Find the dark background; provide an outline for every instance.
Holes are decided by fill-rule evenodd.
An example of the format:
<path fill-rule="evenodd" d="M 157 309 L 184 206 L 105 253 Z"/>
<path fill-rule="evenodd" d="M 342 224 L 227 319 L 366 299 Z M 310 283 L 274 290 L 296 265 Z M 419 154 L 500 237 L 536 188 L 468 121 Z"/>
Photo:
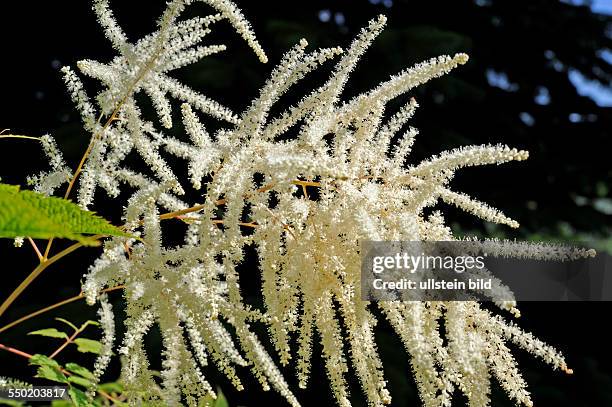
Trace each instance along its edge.
<path fill-rule="evenodd" d="M 239 112 L 249 104 L 284 51 L 304 37 L 312 47 L 338 45 L 346 47 L 359 29 L 380 12 L 389 18 L 388 26 L 359 64 L 345 92 L 347 98 L 371 87 L 407 66 L 437 55 L 468 52 L 470 63 L 412 92 L 421 106 L 412 124 L 420 129 L 412 162 L 450 148 L 470 144 L 503 143 L 531 151 L 529 161 L 460 172 L 452 185 L 499 208 L 522 224 L 518 231 L 484 223 L 449 207 L 442 206 L 457 233 L 539 240 L 588 241 L 607 251 L 611 249 L 612 210 L 610 136 L 612 113 L 612 19 L 609 14 L 612 5 L 604 1 L 588 4 L 539 0 L 505 1 L 401 1 L 349 0 L 295 2 L 238 2 L 271 60 L 268 65 L 261 65 L 243 42 L 223 23 L 211 39 L 228 44 L 228 52 L 207 59 L 178 73 L 188 84 Z M 97 25 L 88 1 L 59 0 L 52 2 L 3 2 L 1 9 L 0 37 L 3 43 L 0 67 L 1 104 L 0 129 L 7 128 L 13 133 L 30 135 L 53 134 L 73 168 L 89 142 L 62 84 L 59 67 L 84 58 L 107 60 L 115 54 Z M 611 303 L 524 303 L 520 325 L 563 351 L 575 373 L 572 377 L 555 372 L 522 351 L 516 351 L 537 406 L 612 406 L 612 356 L 607 328 Z M 78 293 L 80 278 L 97 253 L 96 249 L 84 249 L 47 270 L 0 319 L 1 326 L 29 312 Z M 2 182 L 25 185 L 25 177 L 47 168 L 38 145 L 32 141 L 0 140 L 0 175 Z M 413 405 L 418 402 L 406 356 L 398 340 L 383 325 L 380 335 L 381 349 L 396 406 Z M 53 351 L 55 344 L 24 335 L 31 330 L 55 326 L 52 317 L 61 316 L 80 322 L 96 314 L 83 303 L 75 303 L 0 334 L 0 342 L 32 353 Z M 165 2 L 159 1 L 111 1 L 119 21 L 133 40 L 150 31 Z M 4 299 L 37 263 L 29 247 L 14 249 L 9 241 L 0 243 L 0 299 Z M 226 380 L 216 380 L 233 405 L 276 405 L 281 400 L 274 394 L 262 394 L 250 381 L 248 391 L 237 395 Z M 303 405 L 332 403 L 322 367 L 315 358 L 315 377 L 308 392 L 296 392 Z M 28 377 L 33 372 L 21 358 L 0 352 L 0 375 Z M 118 223 L 120 209 L 98 203 L 97 211 Z M 303 93 L 315 87 L 325 75 L 314 74 L 304 81 Z M 513 405 L 505 396 L 495 394 L 493 406 Z M 360 388 L 354 385 L 352 392 L 359 406 Z M 292 371 L 287 369 L 287 378 L 296 389 Z M 151 350 L 160 351 L 152 334 Z M 118 309 L 121 296 L 113 295 Z"/>

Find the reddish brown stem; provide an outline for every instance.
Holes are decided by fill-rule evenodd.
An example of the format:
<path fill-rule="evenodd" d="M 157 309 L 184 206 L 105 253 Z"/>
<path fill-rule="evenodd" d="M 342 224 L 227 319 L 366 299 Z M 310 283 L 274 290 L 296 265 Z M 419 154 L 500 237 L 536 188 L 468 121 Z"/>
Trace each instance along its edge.
<path fill-rule="evenodd" d="M 26 358 L 30 359 L 33 355 L 30 354 L 11 347 L 4 345 L 0 343 L 0 349 L 4 350 L 9 352 L 20 356 Z"/>

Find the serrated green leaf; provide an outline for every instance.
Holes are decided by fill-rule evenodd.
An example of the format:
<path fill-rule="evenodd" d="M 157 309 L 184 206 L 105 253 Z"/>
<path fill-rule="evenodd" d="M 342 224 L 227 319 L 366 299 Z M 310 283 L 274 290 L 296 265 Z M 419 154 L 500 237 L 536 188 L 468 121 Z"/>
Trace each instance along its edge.
<path fill-rule="evenodd" d="M 92 353 L 99 354 L 102 348 L 102 344 L 98 341 L 85 338 L 78 338 L 73 341 L 77 346 L 77 351 L 84 353 Z"/>
<path fill-rule="evenodd" d="M 54 328 L 46 328 L 48 329 L 36 330 L 38 331 L 29 332 L 28 335 L 36 335 L 55 338 L 68 339 L 68 335 L 65 333 L 58 330 Z"/>
<path fill-rule="evenodd" d="M 88 407 L 92 405 L 89 401 L 85 393 L 77 388 L 71 387 L 68 391 L 68 392 L 73 403 L 76 407 Z"/>
<path fill-rule="evenodd" d="M 35 365 L 39 366 L 37 370 L 35 377 L 44 378 L 53 381 L 63 383 L 67 383 L 68 381 L 66 377 L 62 371 L 59 364 L 55 360 L 51 359 L 44 355 L 38 354 L 32 356 L 29 361 L 31 365 Z"/>
<path fill-rule="evenodd" d="M 49 366 L 39 366 L 36 373 L 35 377 L 42 378 L 61 383 L 67 383 L 68 381 L 65 375 L 59 370 Z"/>
<path fill-rule="evenodd" d="M 28 236 L 34 238 L 66 238 L 79 241 L 84 244 L 95 244 L 95 241 L 85 235 L 92 234 L 97 234 L 117 236 L 131 236 L 120 229 L 112 225 L 102 218 L 91 212 L 82 209 L 71 201 L 55 197 L 49 197 L 29 190 L 20 190 L 18 186 L 0 184 L 0 237 L 13 238 L 21 236 Z"/>
<path fill-rule="evenodd" d="M 71 363 L 66 363 L 65 368 L 67 370 L 82 377 L 90 380 L 94 380 L 95 378 L 92 372 L 90 371 L 86 368 L 75 363 L 69 362 Z"/>
<path fill-rule="evenodd" d="M 71 383 L 79 385 L 85 387 L 85 388 L 89 388 L 93 386 L 93 384 L 91 381 L 84 378 L 76 375 L 71 375 L 73 376 L 68 376 L 68 381 Z"/>
<path fill-rule="evenodd" d="M 45 366 L 50 366 L 55 368 L 60 369 L 60 366 L 57 361 L 53 360 L 46 356 L 41 354 L 35 354 L 29 359 L 29 363 L 32 365 Z"/>

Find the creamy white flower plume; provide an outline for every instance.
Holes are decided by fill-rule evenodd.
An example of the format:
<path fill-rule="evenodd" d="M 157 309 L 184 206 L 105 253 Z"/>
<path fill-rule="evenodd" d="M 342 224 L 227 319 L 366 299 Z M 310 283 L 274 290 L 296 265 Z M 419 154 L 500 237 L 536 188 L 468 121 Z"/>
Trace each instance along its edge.
<path fill-rule="evenodd" d="M 518 228 L 518 223 L 491 207 L 449 187 L 455 172 L 463 168 L 525 160 L 529 153 L 503 145 L 459 147 L 419 163 L 411 161 L 410 153 L 418 131 L 409 124 L 419 104 L 405 95 L 414 88 L 467 62 L 466 54 L 434 58 L 391 76 L 387 81 L 346 101 L 342 95 L 351 73 L 385 25 L 385 17 L 374 18 L 345 50 L 338 48 L 309 50 L 307 40 L 301 40 L 284 55 L 259 94 L 242 113 L 236 113 L 172 77 L 171 72 L 226 48 L 221 44 L 204 45 L 214 24 L 226 19 L 264 63 L 268 59 L 236 5 L 226 0 L 202 0 L 219 14 L 180 20 L 185 8 L 197 0 L 170 0 L 154 32 L 132 43 L 117 23 L 106 0 L 94 0 L 94 11 L 118 56 L 106 63 L 86 60 L 77 63 L 81 73 L 102 82 L 94 107 L 73 70 L 63 69 L 68 89 L 93 140 L 79 181 L 78 203 L 85 208 L 98 204 L 98 186 L 117 199 L 127 190 L 130 198 L 122 202 L 126 231 L 139 238 L 110 238 L 104 243 L 103 252 L 89 269 L 82 288 L 88 303 L 94 304 L 103 288 L 124 285 L 128 331 L 121 342 L 122 376 L 129 404 L 196 405 L 215 393 L 202 368 L 213 365 L 239 390 L 244 389 L 240 376 L 247 367 L 264 390 L 275 389 L 291 406 L 299 404 L 282 372 L 255 333 L 255 325 L 266 328 L 280 364 L 295 371 L 299 388 L 308 386 L 315 341 L 320 341 L 326 373 L 337 404 L 350 406 L 349 377 L 356 376 L 369 405 L 380 406 L 392 403 L 375 337 L 378 317 L 386 318 L 405 348 L 424 406 L 449 406 L 456 390 L 463 392 L 472 406 L 487 406 L 493 379 L 517 402 L 531 406 L 530 394 L 507 344 L 511 341 L 562 370 L 569 371 L 560 353 L 475 302 L 366 302 L 360 300 L 360 240 L 419 241 L 456 240 L 441 212 L 428 210 L 442 200 L 485 220 Z M 513 242 L 463 240 L 476 251 L 521 258 L 566 260 L 593 255 L 592 251 Z M 294 105 L 275 110 L 283 95 L 308 74 L 333 58 L 339 59 L 326 80 Z M 261 278 L 263 310 L 247 305 L 243 298 L 240 272 L 251 247 L 257 252 L 257 271 Z M 65 166 L 51 139 L 42 140 L 53 171 L 32 180 L 38 189 L 52 194 L 65 174 Z M 145 347 L 145 336 L 155 325 L 160 329 L 163 346 L 161 380 L 154 378 Z M 110 306 L 102 299 L 101 317 L 105 328 L 105 349 L 112 345 Z M 139 108 L 137 95 L 143 93 L 151 99 L 157 118 L 150 118 Z M 182 243 L 167 231 L 167 224 L 181 220 L 186 233 Z M 520 315 L 514 300 L 496 302 L 502 312 Z M 389 101 L 405 97 L 398 112 L 387 112 Z M 131 156 L 139 157 L 149 171 L 135 170 Z M 108 361 L 107 353 L 96 364 L 97 378 Z M 185 134 L 158 129 L 174 128 L 179 117 Z M 211 127 L 198 114 L 220 121 Z M 507 294 L 509 289 L 496 280 L 496 289 Z M 174 100 L 180 100 L 180 116 Z"/>

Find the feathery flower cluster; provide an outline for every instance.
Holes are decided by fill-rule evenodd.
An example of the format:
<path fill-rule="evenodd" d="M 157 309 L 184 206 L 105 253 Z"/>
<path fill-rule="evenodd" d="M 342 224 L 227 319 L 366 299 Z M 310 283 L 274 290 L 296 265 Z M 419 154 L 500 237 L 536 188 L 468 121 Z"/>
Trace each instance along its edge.
<path fill-rule="evenodd" d="M 198 405 L 198 399 L 215 393 L 201 370 L 212 362 L 239 389 L 243 388 L 236 368 L 248 366 L 265 390 L 273 387 L 292 405 L 299 405 L 279 369 L 250 327 L 254 323 L 266 325 L 281 365 L 293 364 L 301 388 L 308 385 L 314 340 L 320 340 L 331 389 L 339 405 L 350 406 L 347 376 L 353 371 L 370 406 L 389 405 L 391 400 L 374 336 L 378 317 L 386 317 L 405 346 L 424 406 L 449 406 L 456 388 L 465 394 L 472 406 L 488 406 L 491 380 L 495 378 L 516 402 L 531 406 L 530 397 L 507 343 L 514 343 L 559 369 L 568 370 L 561 354 L 475 302 L 364 302 L 359 298 L 360 240 L 455 240 L 441 213 L 424 214 L 424 209 L 443 200 L 487 221 L 518 227 L 518 223 L 495 209 L 448 187 L 456 169 L 524 160 L 528 153 L 501 145 L 464 147 L 445 152 L 421 163 L 405 165 L 418 131 L 406 125 L 418 106 L 413 98 L 392 115 L 385 111 L 388 102 L 468 61 L 466 54 L 434 58 L 396 74 L 378 86 L 349 100 L 342 100 L 342 92 L 355 65 L 386 24 L 381 15 L 364 28 L 346 51 L 336 47 L 309 51 L 303 39 L 284 56 L 250 106 L 240 116 L 169 76 L 169 72 L 224 49 L 222 45 L 198 45 L 217 21 L 228 20 L 264 63 L 267 59 L 243 17 L 228 0 L 203 0 L 220 13 L 209 17 L 179 20 L 181 11 L 195 0 L 171 0 L 157 30 L 132 45 L 116 22 L 105 0 L 94 0 L 94 8 L 106 35 L 120 55 L 107 64 L 88 60 L 77 63 L 81 72 L 105 85 L 93 105 L 74 71 L 64 68 L 67 86 L 93 139 L 80 181 L 79 202 L 84 208 L 92 205 L 98 186 L 114 197 L 127 185 L 135 192 L 125 204 L 125 228 L 143 240 L 107 239 L 102 255 L 90 268 L 83 288 L 89 303 L 94 304 L 101 289 L 120 284 L 125 285 L 127 333 L 118 352 L 123 358 L 122 377 L 133 405 L 145 399 L 164 405 Z M 327 81 L 274 118 L 270 110 L 288 89 L 326 61 L 339 57 Z M 244 262 L 244 250 L 249 245 L 257 250 L 265 309 L 255 309 L 244 303 L 237 267 Z M 557 247 L 496 241 L 473 242 L 489 251 L 524 258 L 544 259 L 591 255 L 587 252 L 567 252 Z M 169 137 L 143 116 L 134 96 L 141 91 L 150 97 L 164 129 L 173 126 L 170 96 L 183 102 L 181 111 L 188 142 Z M 144 345 L 145 334 L 157 323 L 164 344 L 161 383 L 151 373 Z M 171 247 L 164 243 L 164 221 L 180 215 L 187 225 L 183 244 Z M 49 191 L 58 184 L 64 165 L 52 158 L 53 176 L 37 177 L 37 189 Z M 155 179 L 128 167 L 124 159 L 134 149 L 155 174 Z M 162 150 L 188 162 L 188 177 L 179 177 L 161 154 Z M 184 178 L 204 194 L 201 202 L 183 202 Z M 195 111 L 227 123 L 212 135 L 207 132 Z M 110 306 L 102 301 L 107 345 L 112 344 L 113 328 Z M 518 316 L 515 301 L 497 304 Z M 97 365 L 96 374 L 108 363 L 105 357 Z M 160 207 L 172 212 L 160 216 Z"/>
<path fill-rule="evenodd" d="M 44 135 L 39 138 L 43 148 L 43 151 L 49 160 L 51 168 L 50 172 L 42 172 L 35 176 L 28 177 L 28 184 L 33 185 L 36 191 L 50 196 L 59 187 L 70 180 L 71 172 L 65 162 L 61 153 L 58 148 L 54 138 L 49 135 Z"/>
<path fill-rule="evenodd" d="M 32 385 L 21 381 L 16 379 L 0 376 L 0 389 L 19 388 L 30 388 L 33 386 Z"/>
<path fill-rule="evenodd" d="M 95 394 L 93 390 L 95 384 L 99 383 L 100 378 L 104 373 L 110 362 L 113 354 L 113 349 L 115 334 L 115 322 L 112 307 L 105 296 L 100 296 L 99 301 L 101 306 L 98 313 L 103 331 L 102 346 L 94 365 L 92 387 L 88 395 L 92 398 Z"/>

